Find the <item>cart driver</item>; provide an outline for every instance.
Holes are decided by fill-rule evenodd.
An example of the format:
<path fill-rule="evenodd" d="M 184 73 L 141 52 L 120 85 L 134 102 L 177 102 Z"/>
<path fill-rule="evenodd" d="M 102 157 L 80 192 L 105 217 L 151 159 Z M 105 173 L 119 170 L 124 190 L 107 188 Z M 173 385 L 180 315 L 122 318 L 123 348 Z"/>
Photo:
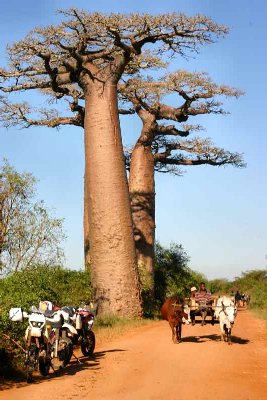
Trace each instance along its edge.
<path fill-rule="evenodd" d="M 195 300 L 198 305 L 200 312 L 201 310 L 202 320 L 202 325 L 205 325 L 206 323 L 205 321 L 208 310 L 209 309 L 211 305 L 212 299 L 211 293 L 207 291 L 204 281 L 200 283 L 199 292 L 198 290 L 195 294 Z M 213 311 L 212 314 L 212 326 L 214 322 L 213 317 Z"/>

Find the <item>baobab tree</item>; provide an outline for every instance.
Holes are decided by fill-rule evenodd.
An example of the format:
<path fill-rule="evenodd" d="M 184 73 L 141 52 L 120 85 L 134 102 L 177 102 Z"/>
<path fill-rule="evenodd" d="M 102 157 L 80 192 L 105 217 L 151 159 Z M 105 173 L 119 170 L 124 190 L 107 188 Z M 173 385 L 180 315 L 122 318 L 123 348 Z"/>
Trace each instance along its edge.
<path fill-rule="evenodd" d="M 141 315 L 142 311 L 138 283 L 138 277 L 129 198 L 118 114 L 117 85 L 122 75 L 130 64 L 140 57 L 147 46 L 151 45 L 157 54 L 179 54 L 183 56 L 187 51 L 196 51 L 200 45 L 212 43 L 216 37 L 224 35 L 227 31 L 226 27 L 215 23 L 209 18 L 199 15 L 191 17 L 181 14 L 144 15 L 134 14 L 127 15 L 91 13 L 75 9 L 61 11 L 64 21 L 58 25 L 35 29 L 23 39 L 8 48 L 9 68 L 0 70 L 1 91 L 7 93 L 38 90 L 58 100 L 64 97 L 77 98 L 81 91 L 85 100 L 84 113 L 85 173 L 85 200 L 88 206 L 88 216 L 92 283 L 95 300 L 100 301 L 99 312 L 133 316 Z M 73 108 L 78 105 L 74 101 Z"/>
<path fill-rule="evenodd" d="M 160 81 L 154 81 L 150 78 L 146 79 L 135 78 L 130 79 L 119 87 L 120 98 L 125 107 L 133 108 L 142 121 L 142 129 L 136 144 L 126 157 L 129 169 L 129 187 L 137 252 L 138 262 L 144 276 L 145 287 L 153 288 L 153 270 L 155 235 L 155 171 L 162 172 L 169 172 L 180 175 L 180 166 L 209 165 L 213 166 L 232 165 L 238 167 L 244 166 L 242 156 L 237 153 L 232 153 L 216 146 L 208 139 L 196 138 L 188 140 L 183 139 L 192 131 L 201 129 L 200 125 L 182 125 L 189 117 L 208 114 L 226 114 L 219 99 L 221 97 L 239 97 L 243 92 L 231 87 L 214 83 L 206 73 L 192 73 L 180 70 L 174 73 L 165 75 Z M 178 99 L 172 99 L 177 104 L 173 106 L 164 103 L 164 96 L 177 93 Z M 171 120 L 175 124 L 167 125 L 165 120 Z"/>

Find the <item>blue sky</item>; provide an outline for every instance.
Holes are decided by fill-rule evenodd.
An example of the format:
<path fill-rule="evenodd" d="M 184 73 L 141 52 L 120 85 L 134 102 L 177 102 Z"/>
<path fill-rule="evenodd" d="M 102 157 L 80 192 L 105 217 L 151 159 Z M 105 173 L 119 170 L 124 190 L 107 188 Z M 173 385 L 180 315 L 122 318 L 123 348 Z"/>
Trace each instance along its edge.
<path fill-rule="evenodd" d="M 247 93 L 238 100 L 225 100 L 225 108 L 232 113 L 227 116 L 207 116 L 197 120 L 207 129 L 202 135 L 212 138 L 216 144 L 229 150 L 244 153 L 247 169 L 203 167 L 189 167 L 182 178 L 164 175 L 156 175 L 156 209 L 157 237 L 165 246 L 172 242 L 181 243 L 191 258 L 190 266 L 210 278 L 219 277 L 232 278 L 249 269 L 266 268 L 267 238 L 267 159 L 266 155 L 267 143 L 265 118 L 267 111 L 267 60 L 266 49 L 267 27 L 267 3 L 262 0 L 253 2 L 247 0 L 225 1 L 203 0 L 166 1 L 135 0 L 114 1 L 104 0 L 93 1 L 47 0 L 42 2 L 9 0 L 1 5 L 0 46 L 0 67 L 5 64 L 5 45 L 20 39 L 33 27 L 55 23 L 58 17 L 55 13 L 56 9 L 74 6 L 92 11 L 117 12 L 138 12 L 159 13 L 176 11 L 193 15 L 199 13 L 212 17 L 216 22 L 228 25 L 230 29 L 229 35 L 215 43 L 200 49 L 200 53 L 194 59 L 184 60 L 178 56 L 171 64 L 170 70 L 182 68 L 192 71 L 207 71 L 216 82 L 236 86 Z M 82 213 L 83 209 L 83 170 L 84 162 L 82 129 L 67 127 L 58 131 L 44 128 L 33 128 L 26 130 L 0 128 L 0 158 L 6 157 L 18 170 L 31 172 L 39 179 L 38 195 L 49 207 L 54 209 L 56 215 L 65 218 L 65 227 L 68 237 L 66 244 L 66 267 L 81 268 L 83 261 Z M 128 144 L 137 137 L 140 126 L 138 119 L 130 122 L 124 117 L 121 122 L 124 143 Z"/>

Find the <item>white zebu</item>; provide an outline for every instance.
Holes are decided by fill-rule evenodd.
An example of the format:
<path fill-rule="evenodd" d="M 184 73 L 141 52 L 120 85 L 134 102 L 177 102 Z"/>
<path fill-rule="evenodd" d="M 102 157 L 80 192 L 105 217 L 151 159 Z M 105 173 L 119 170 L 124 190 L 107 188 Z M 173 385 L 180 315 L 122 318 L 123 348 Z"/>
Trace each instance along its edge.
<path fill-rule="evenodd" d="M 237 309 L 231 297 L 225 296 L 221 296 L 217 301 L 216 307 L 215 310 L 215 315 L 216 319 L 219 319 L 221 334 L 221 340 L 223 340 L 229 344 L 231 344 L 231 330 L 234 323 L 237 312 Z"/>

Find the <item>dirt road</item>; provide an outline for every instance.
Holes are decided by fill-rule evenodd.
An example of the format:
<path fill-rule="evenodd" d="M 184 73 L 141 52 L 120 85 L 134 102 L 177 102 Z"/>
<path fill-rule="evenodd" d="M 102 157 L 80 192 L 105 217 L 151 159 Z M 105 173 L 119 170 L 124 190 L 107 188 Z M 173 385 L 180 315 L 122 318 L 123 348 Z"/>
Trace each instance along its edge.
<path fill-rule="evenodd" d="M 163 321 L 140 328 L 96 349 L 95 359 L 90 361 L 83 360 L 81 366 L 74 362 L 58 378 L 52 375 L 46 379 L 38 380 L 35 384 L 12 388 L 0 392 L 0 399 L 9 400 L 74 400 L 78 399 L 107 400 L 166 400 L 263 400 L 267 399 L 267 332 L 264 326 L 264 321 L 256 319 L 247 311 L 240 311 L 233 330 L 233 346 L 219 341 L 219 325 L 211 326 L 208 322 L 206 326 L 183 326 L 183 342 L 179 344 L 172 344 L 171 339 L 171 332 L 167 323 Z"/>

